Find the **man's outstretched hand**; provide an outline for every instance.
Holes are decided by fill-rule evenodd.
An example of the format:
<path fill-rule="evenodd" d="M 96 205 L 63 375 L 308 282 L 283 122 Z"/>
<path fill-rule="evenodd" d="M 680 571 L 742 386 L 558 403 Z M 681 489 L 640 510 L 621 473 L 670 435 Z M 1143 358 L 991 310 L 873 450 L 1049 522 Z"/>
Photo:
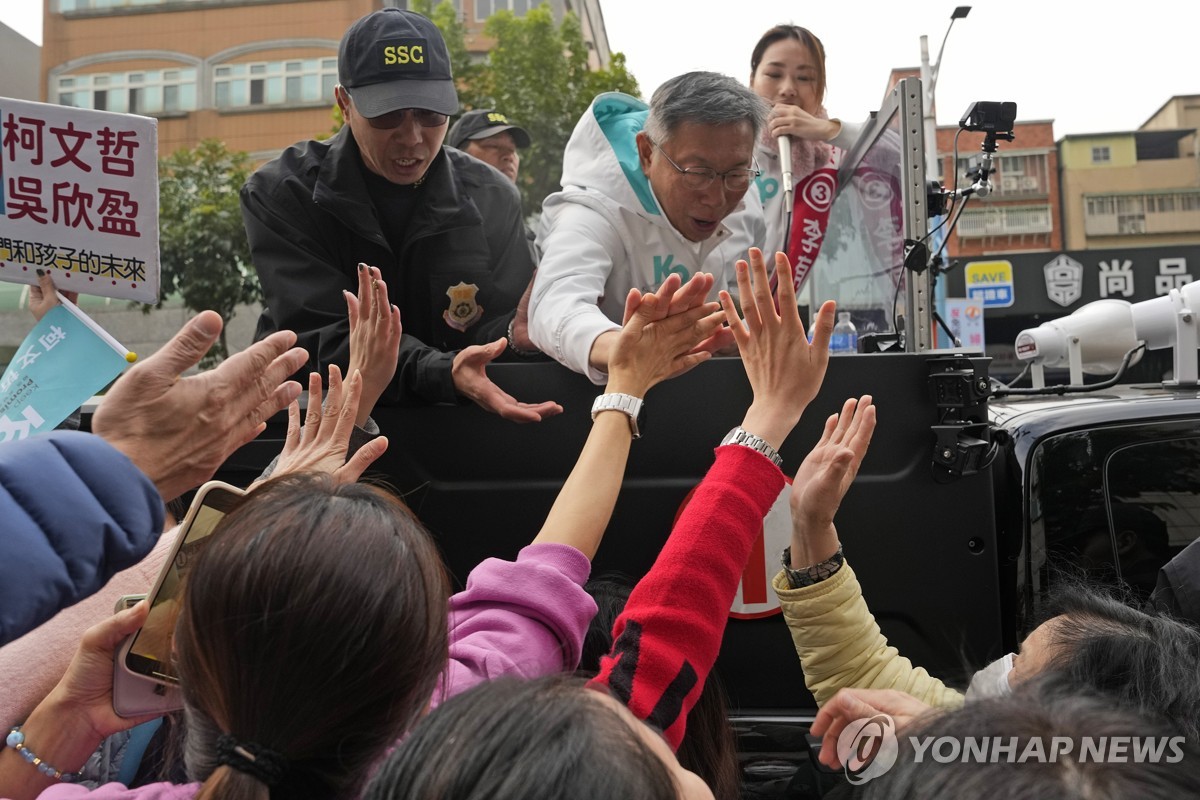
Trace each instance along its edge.
<path fill-rule="evenodd" d="M 533 404 L 520 402 L 502 390 L 487 375 L 485 367 L 504 352 L 508 345 L 507 339 L 503 338 L 486 345 L 471 345 L 455 355 L 452 367 L 452 378 L 457 391 L 484 409 L 512 421 L 524 423 L 540 421 L 563 412 L 560 404 L 550 401 Z"/>
<path fill-rule="evenodd" d="M 217 340 L 223 325 L 221 317 L 211 310 L 196 315 L 161 349 L 118 379 L 93 417 L 92 430 L 129 457 L 138 468 L 153 480 L 164 500 L 170 500 L 208 480 L 235 449 L 254 439 L 265 427 L 265 420 L 285 407 L 301 393 L 301 385 L 287 379 L 308 361 L 306 350 L 293 347 L 297 337 L 290 331 L 279 331 L 222 362 L 216 369 L 183 378 L 181 373 L 196 365 Z"/>

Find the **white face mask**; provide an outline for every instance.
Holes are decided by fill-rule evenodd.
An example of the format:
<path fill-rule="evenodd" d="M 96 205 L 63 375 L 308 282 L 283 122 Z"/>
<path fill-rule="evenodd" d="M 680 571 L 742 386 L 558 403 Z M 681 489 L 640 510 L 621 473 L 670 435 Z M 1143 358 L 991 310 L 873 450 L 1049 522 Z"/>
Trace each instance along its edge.
<path fill-rule="evenodd" d="M 980 699 L 996 697 L 1003 697 L 1011 694 L 1011 687 L 1009 681 L 1009 676 L 1013 668 L 1014 653 L 1009 653 L 975 673 L 970 682 L 965 695 L 965 701 L 969 702 Z"/>

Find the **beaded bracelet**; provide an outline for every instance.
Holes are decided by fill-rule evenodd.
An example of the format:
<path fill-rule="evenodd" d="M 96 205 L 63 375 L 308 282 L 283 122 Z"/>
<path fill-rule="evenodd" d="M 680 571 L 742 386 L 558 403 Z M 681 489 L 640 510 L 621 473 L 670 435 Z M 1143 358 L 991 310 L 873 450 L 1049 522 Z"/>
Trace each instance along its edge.
<path fill-rule="evenodd" d="M 53 767 L 35 754 L 24 744 L 25 738 L 19 726 L 15 726 L 10 731 L 6 739 L 6 744 L 18 752 L 25 760 L 31 764 L 42 774 L 65 783 L 76 783 L 82 780 L 82 775 L 78 773 L 65 773 Z"/>

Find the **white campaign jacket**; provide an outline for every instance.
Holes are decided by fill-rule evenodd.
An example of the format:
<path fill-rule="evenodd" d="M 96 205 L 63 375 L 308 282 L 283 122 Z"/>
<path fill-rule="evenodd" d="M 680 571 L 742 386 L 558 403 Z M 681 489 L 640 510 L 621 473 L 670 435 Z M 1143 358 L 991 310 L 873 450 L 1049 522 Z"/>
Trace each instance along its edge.
<path fill-rule="evenodd" d="M 606 381 L 606 374 L 589 366 L 588 359 L 594 340 L 603 332 L 619 329 L 626 296 L 634 286 L 644 292 L 654 292 L 673 271 L 686 282 L 695 272 L 710 272 L 716 277 L 710 301 L 722 287 L 737 296 L 734 262 L 745 257 L 750 246 L 762 247 L 765 237 L 762 207 L 754 186 L 709 239 L 698 243 L 689 241 L 668 222 L 640 166 L 635 140 L 647 117 L 648 105 L 621 92 L 598 95 L 575 128 L 564 152 L 563 190 L 545 199 L 537 239 L 541 255 L 530 303 L 530 336 L 539 349 L 600 385 Z"/>

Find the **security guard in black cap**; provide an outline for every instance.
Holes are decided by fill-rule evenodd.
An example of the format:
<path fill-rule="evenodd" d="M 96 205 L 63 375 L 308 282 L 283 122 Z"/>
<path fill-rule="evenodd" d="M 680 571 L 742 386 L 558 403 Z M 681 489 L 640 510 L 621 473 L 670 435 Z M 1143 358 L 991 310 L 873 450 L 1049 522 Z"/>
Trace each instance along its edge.
<path fill-rule="evenodd" d="M 520 197 L 513 183 L 457 149 L 442 147 L 449 117 L 459 109 L 446 43 L 435 25 L 423 15 L 390 7 L 370 13 L 349 27 L 339 47 L 339 82 L 334 94 L 347 124 L 331 140 L 300 142 L 257 171 L 242 189 L 242 207 L 251 251 L 264 291 L 264 307 L 256 335 L 259 339 L 276 330 L 294 330 L 310 355 L 310 369 L 324 370 L 333 362 L 345 370 L 349 360 L 349 327 L 343 290 L 356 291 L 359 262 L 378 267 L 400 309 L 403 331 L 396 374 L 380 402 L 398 404 L 468 400 L 513 421 L 532 422 L 562 412 L 557 402 L 522 403 L 501 390 L 486 375 L 490 361 L 533 349 L 516 306 L 533 279 L 534 262 L 524 234 Z"/>

